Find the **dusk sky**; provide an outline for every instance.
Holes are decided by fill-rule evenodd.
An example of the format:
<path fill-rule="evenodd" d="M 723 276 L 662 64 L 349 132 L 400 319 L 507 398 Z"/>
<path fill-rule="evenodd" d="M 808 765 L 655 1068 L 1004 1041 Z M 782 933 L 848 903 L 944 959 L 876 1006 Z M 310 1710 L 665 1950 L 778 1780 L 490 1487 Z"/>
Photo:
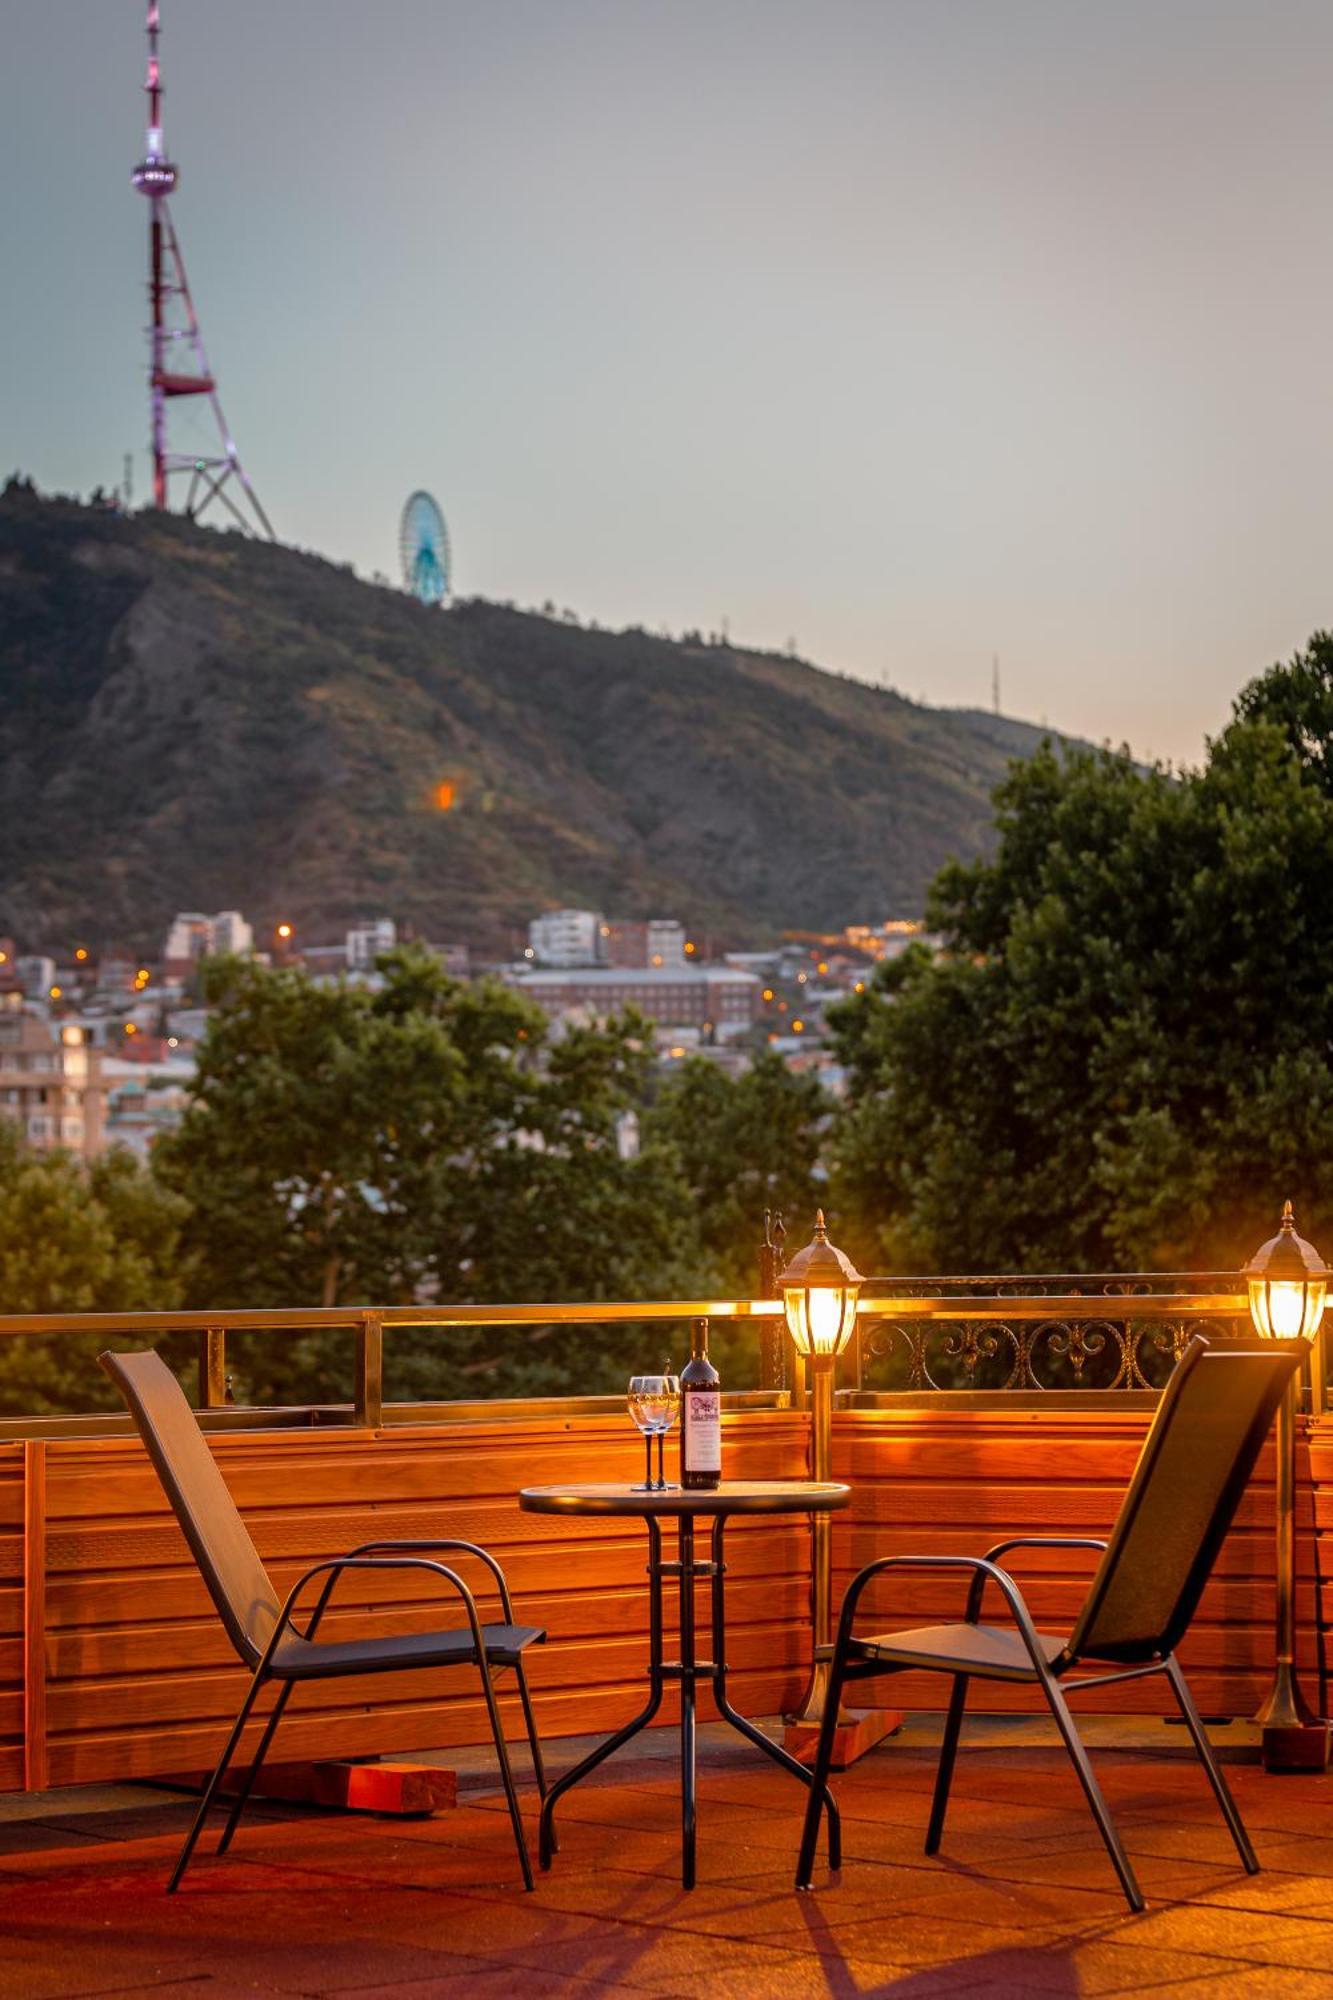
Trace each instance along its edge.
<path fill-rule="evenodd" d="M 490 0 L 162 0 L 166 135 L 182 181 L 172 206 L 210 354 L 241 454 L 282 540 L 397 575 L 397 514 L 414 486 L 433 490 L 450 522 L 459 592 L 572 608 L 603 623 L 729 630 L 940 704 L 988 705 L 996 652 L 1006 712 L 1193 762 L 1244 680 L 1333 619 L 1333 7 L 1320 0 Z M 0 460 L 58 491 L 117 485 L 130 450 L 138 500 L 148 492 L 143 326 L 146 204 L 128 182 L 144 141 L 142 0 L 1 0 L 0 133 L 6 168 L 0 354 Z"/>

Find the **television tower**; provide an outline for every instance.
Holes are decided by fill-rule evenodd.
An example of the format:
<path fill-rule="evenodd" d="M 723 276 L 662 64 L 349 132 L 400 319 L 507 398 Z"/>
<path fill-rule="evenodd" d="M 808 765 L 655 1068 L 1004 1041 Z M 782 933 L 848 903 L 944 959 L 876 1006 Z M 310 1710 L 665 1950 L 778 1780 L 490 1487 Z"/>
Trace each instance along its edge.
<path fill-rule="evenodd" d="M 196 520 L 216 499 L 243 530 L 251 531 L 256 523 L 271 540 L 274 532 L 242 467 L 227 425 L 207 358 L 167 200 L 177 183 L 177 169 L 165 155 L 161 113 L 162 87 L 158 51 L 160 16 L 158 0 L 147 0 L 148 61 L 145 88 L 148 98 L 147 154 L 132 174 L 133 185 L 149 200 L 149 326 L 150 446 L 153 468 L 153 506 L 167 508 L 172 479 L 189 475 L 183 511 Z M 169 449 L 167 403 L 183 397 L 207 397 L 217 427 L 218 443 L 202 454 Z M 248 503 L 252 520 L 237 502 Z"/>

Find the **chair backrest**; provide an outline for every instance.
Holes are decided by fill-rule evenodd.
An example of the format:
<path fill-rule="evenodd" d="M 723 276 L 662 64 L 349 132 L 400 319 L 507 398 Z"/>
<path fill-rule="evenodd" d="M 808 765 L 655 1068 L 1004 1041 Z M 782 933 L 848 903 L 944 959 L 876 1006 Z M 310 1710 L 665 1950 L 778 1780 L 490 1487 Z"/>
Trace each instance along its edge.
<path fill-rule="evenodd" d="M 254 1666 L 271 1636 L 280 1608 L 273 1586 L 182 1389 L 165 1363 L 152 1350 L 132 1353 L 102 1352 L 98 1361 L 122 1393 L 234 1647 L 246 1663 Z"/>
<path fill-rule="evenodd" d="M 1198 1335 L 1189 1344 L 1163 1394 L 1116 1523 L 1066 1653 L 1122 1663 L 1144 1662 L 1174 1650 L 1187 1628 L 1250 1477 L 1282 1395 L 1310 1349 L 1307 1341 L 1281 1341 L 1248 1347 L 1213 1345 Z"/>

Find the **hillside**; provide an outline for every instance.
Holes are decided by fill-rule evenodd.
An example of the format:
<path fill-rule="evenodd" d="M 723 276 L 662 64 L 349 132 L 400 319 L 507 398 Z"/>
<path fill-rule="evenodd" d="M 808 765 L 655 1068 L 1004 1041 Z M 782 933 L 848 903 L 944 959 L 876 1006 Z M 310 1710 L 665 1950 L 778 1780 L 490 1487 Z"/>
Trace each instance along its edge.
<path fill-rule="evenodd" d="M 1010 756 L 1030 751 L 1040 732 L 984 713 L 936 711 L 788 658 L 583 628 L 477 601 L 435 612 L 313 556 L 147 513 L 126 519 L 11 488 L 0 500 L 0 927 L 28 945 L 150 946 L 176 909 L 239 907 L 261 928 L 289 915 L 309 939 L 366 913 L 389 913 L 430 936 L 504 950 L 530 914 L 563 902 L 590 904 L 617 915 L 670 914 L 735 942 L 918 911 L 927 881 L 946 855 L 975 855 L 989 839 L 989 792 Z"/>

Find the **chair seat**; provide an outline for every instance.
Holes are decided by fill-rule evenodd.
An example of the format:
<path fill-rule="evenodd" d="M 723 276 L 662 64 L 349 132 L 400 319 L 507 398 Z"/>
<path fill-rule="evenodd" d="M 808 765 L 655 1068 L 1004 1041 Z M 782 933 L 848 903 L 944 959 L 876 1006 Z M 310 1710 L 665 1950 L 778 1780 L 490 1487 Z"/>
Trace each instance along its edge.
<path fill-rule="evenodd" d="M 1034 1681 L 1035 1673 L 1028 1650 L 1019 1634 L 1010 1628 L 963 1622 L 851 1639 L 848 1649 L 848 1658 L 860 1658 L 926 1669 L 977 1674 L 983 1678 Z M 1048 1665 L 1063 1652 L 1067 1641 L 1062 1637 L 1038 1633 L 1037 1638 Z"/>
<path fill-rule="evenodd" d="M 356 1673 L 473 1664 L 477 1654 L 470 1629 L 377 1636 L 342 1642 L 308 1641 L 294 1634 L 282 1640 L 270 1664 L 274 1678 L 294 1681 Z M 496 1665 L 513 1665 L 528 1645 L 545 1640 L 545 1630 L 516 1625 L 496 1624 L 481 1627 L 487 1660 Z"/>

